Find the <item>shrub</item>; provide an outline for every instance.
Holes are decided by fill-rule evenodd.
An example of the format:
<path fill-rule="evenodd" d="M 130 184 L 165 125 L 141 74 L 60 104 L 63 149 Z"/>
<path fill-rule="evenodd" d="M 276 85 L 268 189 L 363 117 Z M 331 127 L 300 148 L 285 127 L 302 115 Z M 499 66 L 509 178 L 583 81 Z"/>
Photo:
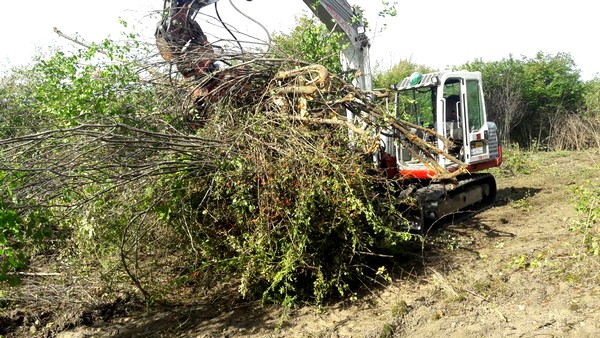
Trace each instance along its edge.
<path fill-rule="evenodd" d="M 26 207 L 19 204 L 10 191 L 3 191 L 0 195 L 0 282 L 7 282 L 11 285 L 19 284 L 20 280 L 14 272 L 27 266 L 31 256 L 35 254 L 36 250 L 41 250 L 45 245 L 46 240 L 52 236 L 49 214 L 37 208 L 30 211 L 23 215 L 18 211 Z M 0 171 L 0 180 L 4 175 Z"/>
<path fill-rule="evenodd" d="M 519 174 L 531 174 L 533 170 L 537 168 L 538 162 L 534 159 L 533 152 L 524 150 L 517 144 L 513 144 L 512 146 L 503 148 L 503 162 L 501 167 L 492 170 L 500 176 L 513 176 Z"/>

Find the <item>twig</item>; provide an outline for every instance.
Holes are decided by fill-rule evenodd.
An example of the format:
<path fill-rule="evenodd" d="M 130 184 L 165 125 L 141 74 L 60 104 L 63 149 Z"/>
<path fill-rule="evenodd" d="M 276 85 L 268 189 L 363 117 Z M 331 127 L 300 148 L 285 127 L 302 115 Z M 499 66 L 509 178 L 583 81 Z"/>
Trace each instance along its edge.
<path fill-rule="evenodd" d="M 35 272 L 17 272 L 18 275 L 27 276 L 35 276 L 43 277 L 54 276 L 61 276 L 64 274 L 60 273 L 53 273 Z"/>

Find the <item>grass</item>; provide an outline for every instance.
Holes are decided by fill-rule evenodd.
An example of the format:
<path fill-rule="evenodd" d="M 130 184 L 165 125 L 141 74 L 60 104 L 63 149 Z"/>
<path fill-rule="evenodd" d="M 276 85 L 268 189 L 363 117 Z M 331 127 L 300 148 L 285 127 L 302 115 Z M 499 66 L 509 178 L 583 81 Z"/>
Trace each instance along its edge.
<path fill-rule="evenodd" d="M 524 212 L 529 212 L 531 209 L 530 196 L 530 192 L 526 191 L 524 196 L 521 198 L 515 200 L 511 200 L 509 203 L 513 208 L 518 209 L 519 209 Z"/>
<path fill-rule="evenodd" d="M 536 156 L 537 152 L 525 150 L 521 149 L 517 144 L 503 148 L 503 154 L 502 152 L 503 161 L 500 167 L 490 169 L 490 173 L 497 177 L 505 178 L 509 177 L 513 177 L 517 175 L 529 175 L 535 172 L 536 169 L 540 167 L 541 160 L 540 156 Z"/>

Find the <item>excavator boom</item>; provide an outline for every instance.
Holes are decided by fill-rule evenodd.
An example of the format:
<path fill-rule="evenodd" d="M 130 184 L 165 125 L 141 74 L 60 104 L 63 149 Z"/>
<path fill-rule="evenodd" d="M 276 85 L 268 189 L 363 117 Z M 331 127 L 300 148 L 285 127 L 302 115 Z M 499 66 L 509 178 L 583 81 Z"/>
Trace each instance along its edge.
<path fill-rule="evenodd" d="M 344 33 L 350 43 L 348 47 L 342 52 L 342 64 L 345 71 L 352 70 L 357 71 L 357 76 L 354 84 L 359 88 L 366 91 L 372 91 L 373 87 L 370 63 L 370 43 L 366 33 L 365 21 L 360 10 L 352 6 L 345 0 L 303 0 L 317 18 L 326 25 L 328 29 L 339 32 Z M 349 116 L 350 120 L 354 117 Z"/>

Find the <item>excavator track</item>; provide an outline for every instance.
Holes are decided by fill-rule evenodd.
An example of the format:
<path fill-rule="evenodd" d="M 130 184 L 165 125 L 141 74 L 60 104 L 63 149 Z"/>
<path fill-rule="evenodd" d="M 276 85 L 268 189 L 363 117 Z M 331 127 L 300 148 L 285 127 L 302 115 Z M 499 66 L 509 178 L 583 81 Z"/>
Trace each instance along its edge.
<path fill-rule="evenodd" d="M 425 234 L 433 227 L 437 227 L 446 224 L 459 222 L 493 206 L 496 198 L 497 189 L 494 177 L 490 174 L 472 174 L 458 177 L 458 185 L 454 185 L 438 183 L 432 183 L 417 189 L 410 195 L 416 203 L 409 207 L 405 207 L 405 215 L 410 225 L 410 231 Z"/>

